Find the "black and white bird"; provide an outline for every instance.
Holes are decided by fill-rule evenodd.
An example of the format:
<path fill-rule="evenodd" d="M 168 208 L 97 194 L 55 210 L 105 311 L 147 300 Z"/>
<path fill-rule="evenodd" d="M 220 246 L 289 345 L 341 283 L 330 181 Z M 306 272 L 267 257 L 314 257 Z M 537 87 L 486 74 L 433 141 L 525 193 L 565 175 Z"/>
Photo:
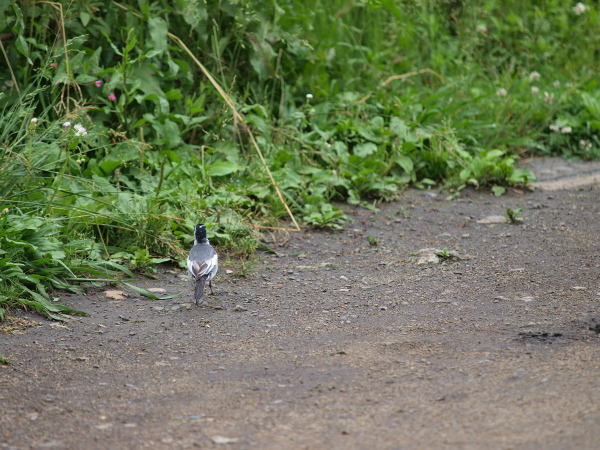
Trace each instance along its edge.
<path fill-rule="evenodd" d="M 218 256 L 216 252 L 210 244 L 207 238 L 206 226 L 203 224 L 198 224 L 195 229 L 195 238 L 194 245 L 191 250 L 188 257 L 188 268 L 190 276 L 195 280 L 194 298 L 197 305 L 207 303 L 202 299 L 206 281 L 208 281 L 212 293 L 211 281 L 215 276 L 218 270 Z"/>

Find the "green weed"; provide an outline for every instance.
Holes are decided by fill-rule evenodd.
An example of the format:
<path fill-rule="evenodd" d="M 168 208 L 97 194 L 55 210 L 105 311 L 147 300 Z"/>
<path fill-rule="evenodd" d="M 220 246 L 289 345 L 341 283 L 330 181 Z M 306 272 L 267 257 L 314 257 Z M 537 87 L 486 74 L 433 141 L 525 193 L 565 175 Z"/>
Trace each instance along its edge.
<path fill-rule="evenodd" d="M 446 248 L 443 249 L 435 253 L 437 256 L 443 260 L 446 260 L 451 258 L 454 256 L 452 252 L 451 252 Z"/>
<path fill-rule="evenodd" d="M 522 210 L 522 208 L 512 209 L 507 207 L 506 212 L 506 218 L 510 223 L 515 224 L 521 223 L 523 220 L 523 218 L 518 216 Z"/>
<path fill-rule="evenodd" d="M 379 240 L 376 236 L 368 235 L 367 238 L 367 240 L 370 246 L 375 246 L 379 245 Z"/>

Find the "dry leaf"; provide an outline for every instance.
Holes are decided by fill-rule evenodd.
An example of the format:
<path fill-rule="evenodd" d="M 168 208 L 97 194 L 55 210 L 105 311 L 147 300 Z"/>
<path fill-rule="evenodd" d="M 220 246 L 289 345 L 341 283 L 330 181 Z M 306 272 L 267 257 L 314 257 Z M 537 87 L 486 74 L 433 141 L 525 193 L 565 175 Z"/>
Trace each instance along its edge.
<path fill-rule="evenodd" d="M 125 300 L 128 294 L 122 291 L 114 290 L 109 290 L 104 292 L 105 296 L 108 298 L 118 300 Z"/>

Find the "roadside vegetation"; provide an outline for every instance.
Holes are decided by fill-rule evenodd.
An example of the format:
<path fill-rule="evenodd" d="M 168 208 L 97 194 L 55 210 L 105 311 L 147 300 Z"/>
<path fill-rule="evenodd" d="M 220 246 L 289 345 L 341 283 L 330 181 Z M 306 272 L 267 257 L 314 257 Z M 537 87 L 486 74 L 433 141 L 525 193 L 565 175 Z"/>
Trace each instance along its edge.
<path fill-rule="evenodd" d="M 260 227 L 308 225 L 335 229 L 343 227 L 345 218 L 340 203 L 371 205 L 395 198 L 406 186 L 445 188 L 452 199 L 469 185 L 502 195 L 507 188 L 526 186 L 534 175 L 514 166 L 522 155 L 553 155 L 587 159 L 600 158 L 600 110 L 598 12 L 593 4 L 488 0 L 475 5 L 461 1 L 320 0 L 267 2 L 190 0 L 46 2 L 0 0 L 0 279 L 0 321 L 12 305 L 33 308 L 55 318 L 78 312 L 57 303 L 57 288 L 80 292 L 82 282 L 94 283 L 134 269 L 149 270 L 160 260 L 181 261 L 192 240 L 195 223 L 206 223 L 214 244 L 244 258 L 257 249 Z"/>

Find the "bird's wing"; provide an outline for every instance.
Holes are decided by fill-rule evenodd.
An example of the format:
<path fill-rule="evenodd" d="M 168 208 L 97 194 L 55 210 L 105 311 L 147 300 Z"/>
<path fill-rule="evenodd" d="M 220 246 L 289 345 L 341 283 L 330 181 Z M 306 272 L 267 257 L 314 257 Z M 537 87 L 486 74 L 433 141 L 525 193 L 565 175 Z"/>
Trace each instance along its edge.
<path fill-rule="evenodd" d="M 194 245 L 188 257 L 188 268 L 190 276 L 196 279 L 200 276 L 208 275 L 211 279 L 214 275 L 218 266 L 218 256 L 212 247 L 209 245 L 198 244 L 200 245 Z"/>
<path fill-rule="evenodd" d="M 201 277 L 206 276 L 214 277 L 213 271 L 218 265 L 218 259 L 215 253 L 213 257 L 205 261 L 200 261 L 188 260 L 188 266 L 189 272 L 192 277 L 197 280 Z"/>

